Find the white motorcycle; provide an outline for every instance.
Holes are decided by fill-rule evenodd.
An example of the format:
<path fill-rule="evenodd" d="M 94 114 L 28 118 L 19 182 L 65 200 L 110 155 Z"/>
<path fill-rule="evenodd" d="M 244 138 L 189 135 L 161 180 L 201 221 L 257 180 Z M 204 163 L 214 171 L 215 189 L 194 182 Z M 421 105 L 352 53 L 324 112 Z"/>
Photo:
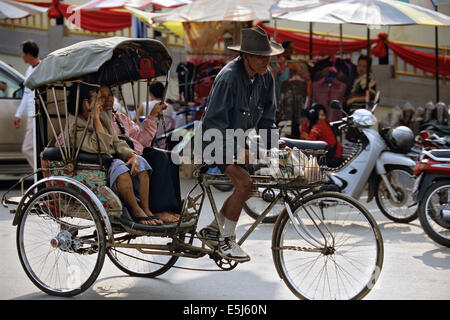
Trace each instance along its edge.
<path fill-rule="evenodd" d="M 341 192 L 356 199 L 360 198 L 367 184 L 368 192 L 367 203 L 375 199 L 377 204 L 382 213 L 391 220 L 396 222 L 407 223 L 417 218 L 417 208 L 412 199 L 412 192 L 415 180 L 413 169 L 416 163 L 407 155 L 414 143 L 414 134 L 410 128 L 403 126 L 378 130 L 371 128 L 377 124 L 377 120 L 374 114 L 377 104 L 370 110 L 362 109 L 357 110 L 350 116 L 345 117 L 341 120 L 330 124 L 333 127 L 357 137 L 355 143 L 358 147 L 353 155 L 347 159 L 337 168 L 328 170 L 328 181 L 321 190 Z M 246 203 L 243 210 L 256 219 L 262 207 L 276 195 L 277 190 L 258 190 L 262 197 L 250 198 Z M 265 219 L 265 223 L 274 221 L 279 213 L 276 206 Z M 293 147 L 299 144 L 301 140 L 282 138 L 288 146 Z M 339 101 L 332 101 L 332 108 L 342 109 Z"/>

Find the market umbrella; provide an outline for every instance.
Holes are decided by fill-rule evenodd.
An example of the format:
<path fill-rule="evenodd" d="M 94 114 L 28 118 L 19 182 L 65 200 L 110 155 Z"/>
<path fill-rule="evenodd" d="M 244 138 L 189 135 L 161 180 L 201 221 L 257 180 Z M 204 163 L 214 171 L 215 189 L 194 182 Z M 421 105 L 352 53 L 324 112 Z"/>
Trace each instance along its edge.
<path fill-rule="evenodd" d="M 272 5 L 270 10 L 272 18 L 275 18 L 275 25 L 279 15 L 284 15 L 291 10 L 294 11 L 305 10 L 313 8 L 318 6 L 323 5 L 331 0 L 281 0 Z M 342 20 L 324 12 L 316 11 L 314 15 L 305 16 L 303 20 L 293 19 L 297 21 L 309 22 L 309 38 L 310 36 L 309 50 L 310 60 L 313 56 L 313 22 L 324 23 L 330 23 L 339 24 L 340 28 L 340 39 L 342 42 L 342 23 L 344 23 Z M 285 18 L 289 21 L 291 19 Z M 279 19 L 285 19 L 283 17 Z"/>
<path fill-rule="evenodd" d="M 0 20 L 5 19 L 15 19 L 27 17 L 27 16 L 40 14 L 45 12 L 49 9 L 31 4 L 23 3 L 11 0 L 0 0 Z"/>
<path fill-rule="evenodd" d="M 234 25 L 234 34 L 233 39 L 239 38 L 238 32 L 237 23 L 259 20 L 269 20 L 270 16 L 269 9 L 277 0 L 229 0 L 225 1 L 211 0 L 197 0 L 187 5 L 160 13 L 152 13 L 128 7 L 126 8 L 143 21 L 149 24 L 171 22 L 183 22 L 185 34 L 189 45 L 196 48 L 200 52 L 206 52 L 212 41 L 218 34 Z"/>
<path fill-rule="evenodd" d="M 126 6 L 133 8 L 138 8 L 145 9 L 149 8 L 153 10 L 153 6 L 156 5 L 163 7 L 175 7 L 184 5 L 191 2 L 191 0 L 91 0 L 84 4 L 77 7 L 78 10 L 97 10 L 101 9 L 122 8 Z M 147 38 L 147 29 L 145 24 L 140 21 L 137 17 L 133 16 L 132 19 L 132 33 L 134 38 Z"/>
<path fill-rule="evenodd" d="M 323 1 L 317 0 L 305 5 L 305 1 L 292 1 L 280 1 L 271 7 L 272 17 L 278 19 L 284 19 L 296 21 L 309 22 L 346 23 L 367 25 L 367 35 L 368 41 L 367 50 L 368 56 L 370 53 L 370 43 L 369 41 L 370 33 L 369 25 L 384 26 L 419 25 L 438 26 L 450 26 L 450 17 L 435 11 L 419 6 L 395 0 L 337 0 Z"/>
<path fill-rule="evenodd" d="M 433 10 L 438 11 L 438 6 L 446 5 L 450 5 L 450 0 L 398 0 L 405 2 L 422 6 Z M 435 30 L 435 45 L 436 67 L 435 71 L 436 91 L 436 102 L 439 102 L 440 99 L 439 94 L 439 64 L 438 59 L 439 51 L 438 32 L 438 28 L 436 25 Z"/>
<path fill-rule="evenodd" d="M 153 5 L 158 5 L 162 7 L 174 7 L 184 5 L 191 2 L 191 0 L 91 0 L 84 4 L 79 6 L 78 9 L 91 10 L 99 9 L 116 8 L 122 8 L 126 6 L 137 8 L 145 8 L 149 7 Z"/>
<path fill-rule="evenodd" d="M 146 15 L 148 19 L 151 19 L 155 22 L 164 22 L 173 21 L 194 22 L 221 21 L 242 21 L 267 20 L 271 19 L 269 11 L 270 8 L 277 0 L 228 0 L 224 1 L 214 0 L 196 0 L 196 1 L 178 8 L 173 9 L 163 13 L 158 13 Z"/>
<path fill-rule="evenodd" d="M 271 7 L 272 18 L 278 18 L 299 21 L 312 21 L 317 17 L 320 23 L 327 20 L 331 23 L 337 23 L 334 21 L 340 21 L 340 23 L 346 23 L 383 26 L 408 25 L 450 26 L 450 17 L 426 8 L 396 0 L 332 0 L 330 1 L 317 1 L 316 5 L 303 6 L 304 1 L 296 1 L 300 6 L 280 7 L 284 4 L 283 0 Z"/>

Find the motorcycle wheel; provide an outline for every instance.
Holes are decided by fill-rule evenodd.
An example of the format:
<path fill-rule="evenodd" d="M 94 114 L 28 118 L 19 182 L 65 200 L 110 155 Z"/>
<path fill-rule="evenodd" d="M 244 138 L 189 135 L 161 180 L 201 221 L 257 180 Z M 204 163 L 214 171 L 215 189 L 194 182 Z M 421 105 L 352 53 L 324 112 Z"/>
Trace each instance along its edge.
<path fill-rule="evenodd" d="M 415 179 L 412 168 L 401 166 L 389 166 L 387 169 L 386 175 L 398 197 L 396 200 L 392 199 L 386 186 L 383 180 L 380 179 L 376 188 L 377 191 L 375 195 L 376 203 L 383 214 L 392 221 L 400 223 L 409 223 L 417 218 L 417 206 L 409 207 L 413 202 L 412 197 L 412 191 Z"/>
<path fill-rule="evenodd" d="M 431 185 L 426 192 L 423 199 L 420 203 L 418 212 L 419 220 L 425 232 L 431 239 L 440 244 L 445 246 L 450 247 L 450 216 L 444 217 L 444 210 L 450 209 L 450 180 L 443 180 L 445 181 L 440 181 Z"/>
<path fill-rule="evenodd" d="M 258 190 L 258 196 L 254 197 L 250 197 L 244 204 L 243 209 L 249 216 L 255 220 L 257 220 L 263 212 L 268 206 L 279 192 L 278 190 L 274 190 L 270 188 L 264 188 L 260 187 Z M 274 223 L 277 219 L 279 215 L 284 209 L 284 205 L 283 201 L 279 201 L 262 221 L 264 223 Z"/>
<path fill-rule="evenodd" d="M 234 187 L 231 185 L 213 185 L 214 188 L 218 190 L 223 192 L 227 192 L 233 190 Z"/>

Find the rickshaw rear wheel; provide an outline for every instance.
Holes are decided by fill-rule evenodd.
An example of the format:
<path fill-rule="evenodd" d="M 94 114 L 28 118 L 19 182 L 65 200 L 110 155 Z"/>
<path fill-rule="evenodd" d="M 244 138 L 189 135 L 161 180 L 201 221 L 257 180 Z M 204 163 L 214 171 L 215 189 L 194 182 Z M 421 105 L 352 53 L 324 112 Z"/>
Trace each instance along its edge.
<path fill-rule="evenodd" d="M 97 278 L 102 268 L 106 251 L 106 241 L 104 225 L 99 215 L 89 200 L 78 191 L 66 186 L 54 186 L 42 189 L 32 196 L 24 208 L 17 230 L 16 237 L 17 247 L 20 261 L 28 277 L 39 289 L 51 295 L 66 297 L 74 296 L 83 292 L 91 286 Z"/>

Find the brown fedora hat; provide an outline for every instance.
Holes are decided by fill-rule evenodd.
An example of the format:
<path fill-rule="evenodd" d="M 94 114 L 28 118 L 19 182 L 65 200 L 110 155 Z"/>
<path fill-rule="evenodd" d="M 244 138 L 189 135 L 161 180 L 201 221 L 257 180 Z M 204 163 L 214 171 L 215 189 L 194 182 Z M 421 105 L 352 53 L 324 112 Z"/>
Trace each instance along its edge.
<path fill-rule="evenodd" d="M 284 52 L 284 48 L 280 45 L 274 42 L 270 41 L 268 36 L 264 29 L 258 26 L 253 28 L 241 29 L 241 41 L 240 45 L 235 45 L 227 47 L 229 50 L 246 53 L 254 55 L 267 56 L 273 56 L 278 55 Z"/>

